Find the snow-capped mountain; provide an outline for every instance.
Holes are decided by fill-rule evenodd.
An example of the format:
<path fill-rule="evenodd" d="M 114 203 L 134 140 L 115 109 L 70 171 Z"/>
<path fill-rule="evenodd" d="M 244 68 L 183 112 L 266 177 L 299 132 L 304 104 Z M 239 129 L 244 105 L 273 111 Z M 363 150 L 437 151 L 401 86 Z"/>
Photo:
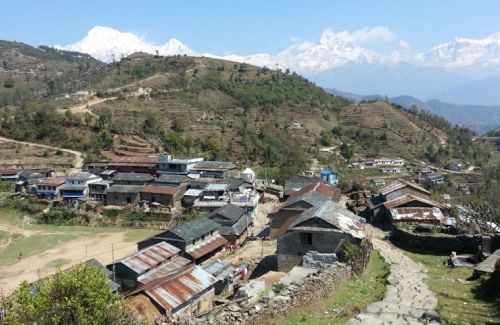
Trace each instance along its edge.
<path fill-rule="evenodd" d="M 171 39 L 163 45 L 155 45 L 144 40 L 135 34 L 126 32 L 121 32 L 112 28 L 101 26 L 95 26 L 88 32 L 86 36 L 76 43 L 62 46 L 60 45 L 53 46 L 60 49 L 82 52 L 86 53 L 98 59 L 106 62 L 110 62 L 114 60 L 119 60 L 123 57 L 135 52 L 144 52 L 154 54 L 158 51 L 159 55 L 169 55 L 184 54 L 193 55 L 196 53 L 181 42 L 175 39 Z"/>
<path fill-rule="evenodd" d="M 231 55 L 223 58 L 259 65 L 267 65 L 274 68 L 277 64 L 280 68 L 289 68 L 292 70 L 304 73 L 316 73 L 335 68 L 347 63 L 352 62 L 358 64 L 370 64 L 377 63 L 382 61 L 382 56 L 373 51 L 364 48 L 354 43 L 351 37 L 343 32 L 336 33 L 330 29 L 326 29 L 322 34 L 319 42 L 305 42 L 294 44 L 287 49 L 275 55 L 263 54 L 244 56 Z"/>
<path fill-rule="evenodd" d="M 483 39 L 471 39 L 455 37 L 454 41 L 446 43 L 433 47 L 427 51 L 420 53 L 415 56 L 415 63 L 422 66 L 428 66 L 445 68 L 450 69 L 458 69 L 476 65 L 484 67 L 500 65 L 500 33 L 495 33 Z"/>
<path fill-rule="evenodd" d="M 276 54 L 260 53 L 243 56 L 238 54 L 220 55 L 195 51 L 176 39 L 171 39 L 163 45 L 151 43 L 133 33 L 120 31 L 109 27 L 95 26 L 79 41 L 73 44 L 54 46 L 58 48 L 86 53 L 106 62 L 116 60 L 135 52 L 158 53 L 162 55 L 174 55 L 179 54 L 200 55 L 273 68 L 288 69 L 295 71 L 328 88 L 335 87 L 358 93 L 381 93 L 393 96 L 408 94 L 427 100 L 442 97 L 450 102 L 460 104 L 480 104 L 491 105 L 498 104 L 495 88 L 500 76 L 500 33 L 496 33 L 482 39 L 470 39 L 456 37 L 453 41 L 435 46 L 421 53 L 412 53 L 407 42 L 399 39 L 399 44 L 390 54 L 381 54 L 366 47 L 371 43 L 387 42 L 394 45 L 395 37 L 389 29 L 383 26 L 367 27 L 354 32 L 325 29 L 317 41 L 292 41 L 291 46 Z M 489 78 L 487 82 L 482 82 L 484 78 Z"/>

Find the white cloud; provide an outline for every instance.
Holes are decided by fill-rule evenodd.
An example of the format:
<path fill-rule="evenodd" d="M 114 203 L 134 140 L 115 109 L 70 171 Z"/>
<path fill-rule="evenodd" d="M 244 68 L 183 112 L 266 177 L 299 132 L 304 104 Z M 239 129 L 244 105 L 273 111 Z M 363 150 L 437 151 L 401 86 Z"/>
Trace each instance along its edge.
<path fill-rule="evenodd" d="M 339 32 L 335 33 L 330 29 L 325 30 L 323 34 L 327 34 L 328 36 L 333 35 L 333 37 L 343 39 L 350 42 L 357 43 L 383 42 L 388 42 L 394 40 L 395 36 L 390 29 L 384 26 L 376 26 L 374 27 L 366 27 L 360 30 L 354 32 L 344 31 Z"/>

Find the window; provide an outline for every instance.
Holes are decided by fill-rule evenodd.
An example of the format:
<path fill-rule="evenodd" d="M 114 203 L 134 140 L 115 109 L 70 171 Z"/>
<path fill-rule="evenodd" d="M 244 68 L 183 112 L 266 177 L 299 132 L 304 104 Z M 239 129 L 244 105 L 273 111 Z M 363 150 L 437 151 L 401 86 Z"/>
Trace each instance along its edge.
<path fill-rule="evenodd" d="M 301 244 L 304 245 L 311 246 L 312 244 L 312 233 L 301 233 Z"/>

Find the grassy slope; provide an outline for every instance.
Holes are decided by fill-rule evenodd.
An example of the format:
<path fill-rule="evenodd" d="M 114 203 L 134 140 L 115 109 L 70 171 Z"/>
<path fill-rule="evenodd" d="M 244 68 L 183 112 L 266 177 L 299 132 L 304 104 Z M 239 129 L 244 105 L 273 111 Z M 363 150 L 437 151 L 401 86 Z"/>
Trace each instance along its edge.
<path fill-rule="evenodd" d="M 415 261 L 423 263 L 428 269 L 429 275 L 427 282 L 431 290 L 436 293 L 438 300 L 438 311 L 444 321 L 448 324 L 500 324 L 500 302 L 495 303 L 482 295 L 480 287 L 481 280 L 476 280 L 472 281 L 468 284 L 462 284 L 458 280 L 467 280 L 472 274 L 472 268 L 459 267 L 452 269 L 447 268 L 441 263 L 448 257 L 446 256 L 419 254 L 407 252 L 407 255 Z"/>
<path fill-rule="evenodd" d="M 362 276 L 349 279 L 342 284 L 338 290 L 334 292 L 329 296 L 321 300 L 312 302 L 307 305 L 296 308 L 294 312 L 288 315 L 283 319 L 272 320 L 271 323 L 291 325 L 298 324 L 343 324 L 359 312 L 363 308 L 373 302 L 381 300 L 385 293 L 386 278 L 388 274 L 388 266 L 383 260 L 377 251 L 373 251 L 367 268 Z M 345 307 L 344 311 L 335 319 L 336 314 Z"/>

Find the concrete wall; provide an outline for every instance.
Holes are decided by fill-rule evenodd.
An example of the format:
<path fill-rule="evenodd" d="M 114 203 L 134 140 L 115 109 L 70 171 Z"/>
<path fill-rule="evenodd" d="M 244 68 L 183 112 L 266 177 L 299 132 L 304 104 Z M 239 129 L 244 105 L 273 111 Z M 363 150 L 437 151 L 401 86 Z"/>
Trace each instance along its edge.
<path fill-rule="evenodd" d="M 301 264 L 303 256 L 309 251 L 316 251 L 320 253 L 335 253 L 338 246 L 344 240 L 351 242 L 358 242 L 353 237 L 348 234 L 330 231 L 322 232 L 311 232 L 312 236 L 312 245 L 303 245 L 301 241 L 301 233 L 293 231 L 280 236 L 277 241 L 278 271 L 285 272 L 290 270 L 295 266 Z"/>

